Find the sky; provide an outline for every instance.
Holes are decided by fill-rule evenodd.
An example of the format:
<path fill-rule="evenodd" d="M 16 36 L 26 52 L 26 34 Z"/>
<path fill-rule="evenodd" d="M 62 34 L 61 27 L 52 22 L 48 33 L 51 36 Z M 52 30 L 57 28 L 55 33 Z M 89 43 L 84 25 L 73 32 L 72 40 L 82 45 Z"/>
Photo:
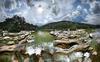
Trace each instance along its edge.
<path fill-rule="evenodd" d="M 0 22 L 2 22 L 7 18 L 9 17 L 10 18 L 14 16 L 14 15 L 18 15 L 19 16 L 24 17 L 26 22 L 32 24 L 40 26 L 44 25 L 48 23 L 62 21 L 64 20 L 69 21 L 84 23 L 98 25 L 100 25 L 100 0 L 0 0 Z"/>

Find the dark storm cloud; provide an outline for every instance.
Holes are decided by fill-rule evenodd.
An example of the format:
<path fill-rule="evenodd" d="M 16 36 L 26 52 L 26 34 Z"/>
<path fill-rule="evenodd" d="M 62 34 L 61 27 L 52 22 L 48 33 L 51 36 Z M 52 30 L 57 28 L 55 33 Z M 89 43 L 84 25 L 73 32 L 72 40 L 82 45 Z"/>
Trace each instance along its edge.
<path fill-rule="evenodd" d="M 93 13 L 97 14 L 100 13 L 100 3 L 95 3 L 94 10 L 93 8 Z"/>
<path fill-rule="evenodd" d="M 5 4 L 5 8 L 9 8 L 10 9 L 12 3 L 14 3 L 9 0 L 7 0 L 6 2 L 5 0 L 4 6 Z"/>

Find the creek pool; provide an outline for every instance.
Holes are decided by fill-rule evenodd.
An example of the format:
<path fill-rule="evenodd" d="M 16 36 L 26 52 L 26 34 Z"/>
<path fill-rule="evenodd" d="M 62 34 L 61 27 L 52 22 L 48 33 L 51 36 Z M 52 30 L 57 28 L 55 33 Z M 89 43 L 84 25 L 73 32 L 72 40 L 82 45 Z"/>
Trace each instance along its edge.
<path fill-rule="evenodd" d="M 44 31 L 38 31 L 34 33 L 31 34 L 34 36 L 35 44 L 39 45 L 40 44 L 47 42 L 47 43 L 50 42 L 54 42 L 52 41 L 56 38 L 49 33 L 50 32 Z"/>

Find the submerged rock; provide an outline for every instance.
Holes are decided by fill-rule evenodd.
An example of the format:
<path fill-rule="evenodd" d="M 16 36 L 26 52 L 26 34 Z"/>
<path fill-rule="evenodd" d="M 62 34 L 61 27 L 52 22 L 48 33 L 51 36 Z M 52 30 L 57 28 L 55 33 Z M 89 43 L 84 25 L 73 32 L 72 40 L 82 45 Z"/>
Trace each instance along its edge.
<path fill-rule="evenodd" d="M 30 47 L 26 47 L 26 54 L 27 52 L 30 56 L 35 53 L 35 51 L 31 45 Z"/>
<path fill-rule="evenodd" d="M 49 53 L 45 51 L 42 51 L 41 56 L 44 61 L 45 62 L 53 62 L 53 56 Z"/>
<path fill-rule="evenodd" d="M 6 44 L 11 45 L 15 43 L 16 42 L 12 41 L 10 41 Z"/>
<path fill-rule="evenodd" d="M 69 56 L 61 53 L 56 53 L 53 55 L 54 61 L 55 62 L 70 62 L 70 58 L 68 57 Z"/>
<path fill-rule="evenodd" d="M 84 57 L 85 57 L 83 61 L 84 62 L 92 62 L 92 60 L 90 58 L 90 54 L 91 53 L 87 52 L 85 54 L 84 52 Z"/>
<path fill-rule="evenodd" d="M 69 55 L 69 56 L 72 62 L 76 61 L 81 62 L 82 62 L 83 54 L 82 52 L 74 52 Z"/>
<path fill-rule="evenodd" d="M 39 55 L 41 54 L 42 49 L 37 47 L 35 48 L 34 48 L 31 46 L 27 47 L 26 48 L 26 54 L 27 52 L 30 56 L 34 54 Z"/>

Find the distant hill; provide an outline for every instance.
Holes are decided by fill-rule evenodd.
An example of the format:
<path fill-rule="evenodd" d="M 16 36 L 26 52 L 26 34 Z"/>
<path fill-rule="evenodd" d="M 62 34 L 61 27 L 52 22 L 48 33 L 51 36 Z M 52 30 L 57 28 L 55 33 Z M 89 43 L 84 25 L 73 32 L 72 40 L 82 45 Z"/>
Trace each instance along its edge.
<path fill-rule="evenodd" d="M 0 29 L 2 30 L 6 30 L 10 32 L 18 32 L 22 30 L 34 30 L 38 27 L 28 23 L 26 23 L 24 18 L 22 17 L 20 17 L 16 15 L 15 16 L 11 18 L 7 18 L 5 21 L 0 23 Z"/>
<path fill-rule="evenodd" d="M 59 30 L 64 30 L 73 29 L 71 30 L 80 29 L 91 29 L 100 28 L 100 25 L 92 25 L 81 23 L 73 22 L 69 21 L 65 21 L 55 22 L 44 25 L 40 27 L 36 26 L 32 24 L 26 23 L 24 18 L 22 17 L 20 17 L 16 15 L 11 18 L 7 18 L 4 22 L 0 22 L 0 30 L 6 30 L 10 32 L 18 32 L 24 30 L 28 31 L 29 29 L 29 31 L 32 30 L 56 30 L 54 29 Z"/>
<path fill-rule="evenodd" d="M 68 21 L 62 21 L 58 22 L 55 22 L 47 24 L 39 28 L 42 29 L 55 29 L 62 30 L 73 29 L 71 30 L 78 29 L 91 29 L 100 28 L 100 25 L 93 25 L 81 23 L 74 22 Z"/>

